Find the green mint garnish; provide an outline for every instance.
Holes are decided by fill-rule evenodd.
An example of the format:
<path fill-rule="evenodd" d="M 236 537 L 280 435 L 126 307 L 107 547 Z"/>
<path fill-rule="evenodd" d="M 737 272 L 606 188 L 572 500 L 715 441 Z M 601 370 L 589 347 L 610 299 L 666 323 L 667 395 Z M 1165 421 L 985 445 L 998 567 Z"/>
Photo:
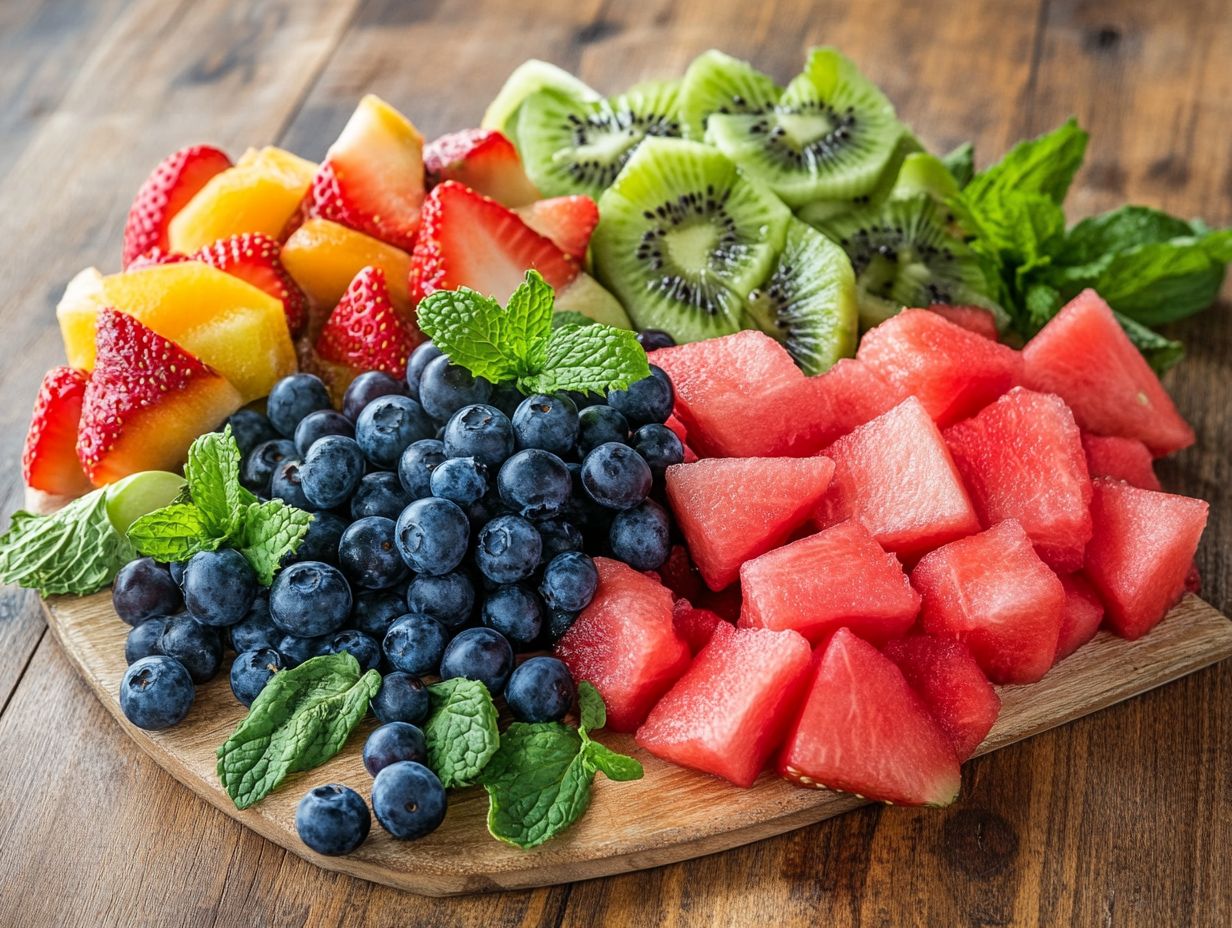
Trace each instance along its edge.
<path fill-rule="evenodd" d="M 217 773 L 223 787 L 239 809 L 249 808 L 276 788 L 289 773 L 311 769 L 335 756 L 368 709 L 370 700 L 381 686 L 381 676 L 375 669 L 362 674 L 358 661 L 348 652 L 317 656 L 291 669 L 276 672 L 251 705 L 247 716 L 217 752 Z"/>
<path fill-rule="evenodd" d="M 488 690 L 482 682 L 459 678 L 454 678 L 430 685 L 431 714 L 424 728 L 429 765 L 446 788 L 470 786 L 477 782 L 481 773 L 497 751 L 500 740 L 497 711 Z"/>
<path fill-rule="evenodd" d="M 633 332 L 596 323 L 586 325 L 555 321 L 553 289 L 532 269 L 502 309 L 497 301 L 467 288 L 433 293 L 422 300 L 417 310 L 419 326 L 453 362 L 494 383 L 513 382 L 525 393 L 557 392 L 571 390 L 597 392 L 626 388 L 632 383 L 650 375 L 648 361 Z"/>

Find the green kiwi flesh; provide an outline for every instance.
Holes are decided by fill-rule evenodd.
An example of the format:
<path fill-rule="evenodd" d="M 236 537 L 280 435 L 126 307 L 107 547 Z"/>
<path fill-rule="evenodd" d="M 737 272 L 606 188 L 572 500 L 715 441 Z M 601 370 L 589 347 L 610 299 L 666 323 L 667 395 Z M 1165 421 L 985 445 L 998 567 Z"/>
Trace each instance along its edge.
<path fill-rule="evenodd" d="M 879 207 L 888 200 L 897 182 L 900 171 L 907 158 L 919 150 L 917 141 L 907 132 L 900 137 L 890 158 L 873 188 L 868 192 L 843 199 L 814 200 L 796 209 L 796 217 L 816 228 L 839 216 L 865 207 Z"/>
<path fill-rule="evenodd" d="M 680 106 L 684 136 L 699 141 L 703 140 L 708 117 L 712 114 L 759 114 L 771 111 L 784 91 L 772 79 L 747 63 L 712 48 L 695 58 L 686 71 L 682 82 Z"/>
<path fill-rule="evenodd" d="M 550 89 L 581 101 L 591 101 L 601 99 L 599 94 L 575 76 L 553 64 L 537 59 L 529 59 L 521 64 L 512 72 L 485 111 L 481 124 L 482 128 L 500 131 L 512 140 L 516 133 L 518 110 L 527 97 L 539 91 Z"/>
<path fill-rule="evenodd" d="M 650 137 L 640 145 L 599 201 L 600 220 L 590 241 L 595 276 L 617 296 L 638 328 L 662 328 L 682 343 L 727 334 L 752 326 L 745 303 L 751 290 L 767 278 L 784 243 L 791 212 L 772 194 L 750 181 L 717 149 L 693 141 Z"/>
<path fill-rule="evenodd" d="M 908 155 L 903 161 L 890 194 L 892 199 L 905 199 L 922 193 L 930 195 L 943 203 L 960 192 L 957 181 L 940 159 L 933 155 L 922 152 L 916 152 Z"/>
<path fill-rule="evenodd" d="M 584 272 L 579 274 L 568 285 L 556 293 L 553 309 L 558 312 L 576 312 L 597 322 L 623 329 L 633 329 L 632 323 L 618 300 L 592 277 Z"/>

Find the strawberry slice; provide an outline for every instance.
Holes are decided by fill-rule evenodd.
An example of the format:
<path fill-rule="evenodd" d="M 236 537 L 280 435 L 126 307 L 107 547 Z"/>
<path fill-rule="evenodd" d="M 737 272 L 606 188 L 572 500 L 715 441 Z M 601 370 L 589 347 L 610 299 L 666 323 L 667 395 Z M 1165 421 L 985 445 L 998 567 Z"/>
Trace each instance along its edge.
<path fill-rule="evenodd" d="M 517 213 L 533 230 L 549 238 L 564 252 L 578 261 L 584 260 L 592 233 L 599 220 L 599 210 L 594 200 L 584 195 L 570 195 L 540 200 L 518 209 Z"/>
<path fill-rule="evenodd" d="M 22 456 L 23 475 L 27 486 L 50 494 L 70 496 L 80 495 L 92 488 L 78 460 L 75 448 L 88 376 L 85 372 L 67 366 L 50 369 L 44 376 L 36 401 Z"/>
<path fill-rule="evenodd" d="M 309 213 L 314 216 L 334 221 L 408 251 L 414 246 L 424 195 L 423 138 L 412 123 L 391 106 L 372 94 L 362 99 L 338 138 L 330 148 L 312 183 Z"/>
<path fill-rule="evenodd" d="M 137 258 L 155 248 L 165 252 L 169 251 L 168 228 L 170 221 L 212 177 L 232 166 L 230 158 L 219 149 L 203 144 L 180 149 L 165 158 L 147 178 L 140 188 L 128 214 L 124 231 L 122 267 L 127 268 Z"/>
<path fill-rule="evenodd" d="M 125 268 L 126 271 L 133 271 L 155 266 L 179 263 L 191 260 L 189 256 L 177 251 L 166 251 L 156 246 L 134 258 Z"/>
<path fill-rule="evenodd" d="M 532 230 L 515 212 L 455 181 L 445 181 L 432 189 L 424 205 L 422 230 L 413 253 L 411 274 L 412 298 L 417 299 L 438 290 L 467 286 L 504 302 L 523 279 L 527 269 L 536 269 L 553 288 L 559 290 L 577 278 L 580 267 L 549 239 Z"/>
<path fill-rule="evenodd" d="M 526 175 L 516 148 L 506 136 L 495 130 L 469 129 L 442 136 L 429 143 L 424 150 L 424 161 L 429 187 L 447 180 L 455 180 L 509 207 L 523 206 L 539 199 L 540 193 Z"/>
<path fill-rule="evenodd" d="M 290 332 L 293 338 L 301 332 L 306 319 L 307 301 L 303 292 L 285 269 L 280 259 L 281 249 L 277 241 L 262 233 L 244 233 L 217 241 L 195 253 L 190 257 L 245 281 L 264 291 L 282 302 Z"/>
<path fill-rule="evenodd" d="M 378 369 L 398 378 L 405 376 L 408 356 L 423 338 L 413 324 L 399 317 L 391 303 L 384 270 L 375 266 L 367 266 L 360 270 L 329 317 L 316 342 L 317 353 L 323 361 L 346 366 L 356 373 Z"/>

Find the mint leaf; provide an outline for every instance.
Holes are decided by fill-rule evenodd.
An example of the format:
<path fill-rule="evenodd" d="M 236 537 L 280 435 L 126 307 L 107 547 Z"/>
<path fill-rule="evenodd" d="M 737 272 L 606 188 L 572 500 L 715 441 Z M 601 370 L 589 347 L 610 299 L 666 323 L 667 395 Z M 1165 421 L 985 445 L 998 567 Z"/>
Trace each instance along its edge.
<path fill-rule="evenodd" d="M 1023 194 L 1041 194 L 1060 206 L 1083 159 L 1089 135 L 1072 118 L 1057 129 L 1037 138 L 1018 143 L 999 162 L 976 174 L 961 194 L 968 203 L 980 204 L 989 199 L 1001 197 L 1011 191 Z"/>
<path fill-rule="evenodd" d="M 972 180 L 974 173 L 974 148 L 972 142 L 967 142 L 960 145 L 939 159 L 951 174 L 960 189 L 966 186 Z"/>
<path fill-rule="evenodd" d="M 218 550 L 226 537 L 211 534 L 203 511 L 193 503 L 174 503 L 137 519 L 128 529 L 128 538 L 138 553 L 164 563 L 186 560 L 198 552 Z"/>
<path fill-rule="evenodd" d="M 287 505 L 280 500 L 273 500 L 263 503 L 253 502 L 243 510 L 237 534 L 236 546 L 248 561 L 263 585 L 270 586 L 284 556 L 297 550 L 314 517 L 310 513 Z"/>
<path fill-rule="evenodd" d="M 437 291 L 422 299 L 417 308 L 418 326 L 453 363 L 465 368 L 474 375 L 496 383 L 513 380 L 524 371 L 523 356 L 519 351 L 523 346 L 508 341 L 502 317 L 504 312 L 495 300 L 467 288 L 461 288 L 455 291 Z"/>
<path fill-rule="evenodd" d="M 1165 242 L 1147 243 L 1115 253 L 1104 265 L 1092 285 L 1114 309 L 1148 326 L 1154 326 L 1181 319 L 1205 309 L 1217 298 L 1225 276 L 1225 263 L 1213 259 L 1202 239 L 1180 238 Z"/>
<path fill-rule="evenodd" d="M 257 697 L 243 721 L 217 752 L 217 773 L 223 787 L 239 809 L 249 808 L 278 786 L 287 774 L 316 767 L 336 754 L 367 711 L 369 702 L 380 688 L 381 676 L 374 669 L 361 676 L 359 664 L 351 654 L 345 652 L 314 657 L 292 669 L 277 672 Z"/>
<path fill-rule="evenodd" d="M 554 292 L 537 271 L 528 270 L 524 282 L 517 287 L 507 303 L 502 328 L 502 338 L 508 344 L 512 345 L 523 361 L 525 371 L 539 370 L 545 362 L 548 341 L 553 325 Z"/>
<path fill-rule="evenodd" d="M 1114 313 L 1128 336 L 1154 370 L 1161 374 L 1180 361 L 1184 355 L 1183 345 L 1178 341 L 1166 338 L 1132 319 L 1120 313 Z"/>
<path fill-rule="evenodd" d="M 640 779 L 644 774 L 644 767 L 634 758 L 616 752 L 595 741 L 587 741 L 585 752 L 586 763 L 593 768 L 604 773 L 612 781 L 628 781 Z"/>
<path fill-rule="evenodd" d="M 551 327 L 553 330 L 567 326 L 574 325 L 592 325 L 597 324 L 596 320 L 575 311 L 569 310 L 562 310 L 553 312 Z"/>
<path fill-rule="evenodd" d="M 192 500 L 200 510 L 203 521 L 209 534 L 215 536 L 227 536 L 236 529 L 248 504 L 256 501 L 255 497 L 239 483 L 239 474 L 241 455 L 228 424 L 222 432 L 211 432 L 199 436 L 189 448 L 184 473 Z"/>
<path fill-rule="evenodd" d="M 606 709 L 601 696 L 592 684 L 586 680 L 578 684 L 577 692 L 580 720 L 580 728 L 584 737 L 591 731 L 603 728 L 606 723 Z"/>
<path fill-rule="evenodd" d="M 514 722 L 502 737 L 500 746 L 484 773 L 483 782 L 489 796 L 488 829 L 495 838 L 525 849 L 541 845 L 569 827 L 583 815 L 590 803 L 593 772 L 586 763 L 582 738 L 578 732 L 558 722 L 532 723 Z"/>
<path fill-rule="evenodd" d="M 553 331 L 548 341 L 544 368 L 532 375 L 518 378 L 518 386 L 525 393 L 552 393 L 570 391 L 605 393 L 615 389 L 625 389 L 632 383 L 651 375 L 647 357 L 632 331 L 597 324 L 586 326 L 566 326 Z"/>
<path fill-rule="evenodd" d="M 1115 210 L 1082 220 L 1072 227 L 1066 236 L 1063 260 L 1066 265 L 1076 266 L 1100 260 L 1111 253 L 1153 242 L 1165 242 L 1175 238 L 1192 236 L 1196 233 L 1190 223 L 1161 211 L 1143 206 L 1128 205 Z"/>
<path fill-rule="evenodd" d="M 459 678 L 453 678 L 429 686 L 431 714 L 424 728 L 429 764 L 446 788 L 469 786 L 477 782 L 480 774 L 497 751 L 501 740 L 497 725 L 497 712 L 487 688 L 482 682 Z"/>

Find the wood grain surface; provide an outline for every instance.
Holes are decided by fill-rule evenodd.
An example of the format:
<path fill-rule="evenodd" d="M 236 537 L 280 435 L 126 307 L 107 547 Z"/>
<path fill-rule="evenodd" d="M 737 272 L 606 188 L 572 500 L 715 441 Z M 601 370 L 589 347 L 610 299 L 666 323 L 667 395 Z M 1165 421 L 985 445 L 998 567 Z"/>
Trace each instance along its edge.
<path fill-rule="evenodd" d="M 791 76 L 809 44 L 838 44 L 880 83 L 926 142 L 940 148 L 971 138 L 983 164 L 1021 135 L 1045 131 L 1073 113 L 1094 132 L 1087 162 L 1071 194 L 1071 218 L 1133 200 L 1231 224 L 1232 22 L 1225 0 L 892 0 L 612 2 L 605 0 L 304 0 L 262 4 L 199 0 L 11 0 L 0 5 L 0 386 L 0 518 L 21 504 L 17 462 L 29 404 L 42 371 L 62 358 L 52 308 L 66 280 L 84 264 L 117 267 L 122 218 L 137 184 L 163 153 L 197 140 L 237 148 L 278 139 L 312 158 L 322 154 L 361 93 L 373 89 L 409 113 L 428 136 L 472 124 L 512 66 L 531 55 L 552 59 L 604 89 L 678 72 L 692 55 L 712 45 L 751 59 L 780 78 Z M 944 811 L 868 808 L 743 848 L 649 871 L 548 889 L 433 900 L 317 869 L 195 798 L 127 739 L 48 634 L 34 596 L 0 589 L 0 926 L 608 925 L 1047 926 L 1227 926 L 1232 914 L 1232 661 L 966 765 L 963 801 Z M 1225 613 L 1232 607 L 1228 551 L 1232 549 L 1232 328 L 1226 287 L 1220 307 L 1175 329 L 1190 355 L 1167 382 L 1200 437 L 1197 446 L 1160 465 L 1166 486 L 1211 500 L 1211 519 L 1199 556 L 1206 598 Z"/>

